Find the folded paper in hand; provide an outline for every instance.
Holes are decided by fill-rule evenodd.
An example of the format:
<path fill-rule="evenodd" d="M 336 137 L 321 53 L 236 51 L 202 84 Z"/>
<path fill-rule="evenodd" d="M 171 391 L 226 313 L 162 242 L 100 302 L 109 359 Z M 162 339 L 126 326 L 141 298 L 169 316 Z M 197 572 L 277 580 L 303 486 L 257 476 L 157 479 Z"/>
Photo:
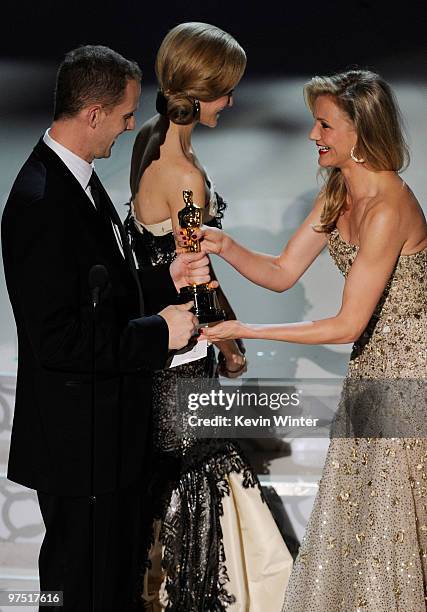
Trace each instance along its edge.
<path fill-rule="evenodd" d="M 197 360 L 201 359 L 207 356 L 207 352 L 208 340 L 196 340 L 194 346 L 191 342 L 185 348 L 175 354 L 169 367 L 171 368 L 187 363 Z"/>

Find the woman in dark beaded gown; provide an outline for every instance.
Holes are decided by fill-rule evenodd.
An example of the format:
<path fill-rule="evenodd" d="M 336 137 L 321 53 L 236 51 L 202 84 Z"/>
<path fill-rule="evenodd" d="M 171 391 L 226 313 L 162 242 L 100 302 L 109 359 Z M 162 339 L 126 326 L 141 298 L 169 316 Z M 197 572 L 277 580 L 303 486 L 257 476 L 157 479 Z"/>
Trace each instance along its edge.
<path fill-rule="evenodd" d="M 270 612 L 279 612 L 292 564 L 292 559 L 263 497 L 258 479 L 233 440 L 195 439 L 188 432 L 178 437 L 175 428 L 177 418 L 175 400 L 179 378 L 199 379 L 217 376 L 214 346 L 208 346 L 206 357 L 157 373 L 154 378 L 153 419 L 154 466 L 151 488 L 153 513 L 145 520 L 154 527 L 147 537 L 147 562 L 142 572 L 141 597 L 145 610 L 176 612 L 257 612 L 264 607 Z M 132 157 L 130 210 L 125 224 L 139 268 L 168 264 L 177 256 L 174 232 L 178 225 L 178 211 L 183 208 L 182 190 L 192 190 L 196 204 L 204 207 L 204 223 L 219 228 L 226 205 L 195 155 L 191 143 L 192 129 L 199 123 L 214 128 L 221 111 L 232 105 L 233 90 L 244 72 L 246 61 L 245 52 L 230 35 L 209 24 L 184 23 L 171 30 L 162 43 L 157 56 L 156 71 L 160 87 L 156 105 L 159 114 L 145 124 L 136 138 Z M 241 340 L 216 343 L 220 353 L 219 374 L 233 378 L 246 371 L 246 361 Z M 221 289 L 217 289 L 219 300 L 229 319 L 236 318 Z M 146 295 L 146 302 L 150 307 L 150 296 Z"/>

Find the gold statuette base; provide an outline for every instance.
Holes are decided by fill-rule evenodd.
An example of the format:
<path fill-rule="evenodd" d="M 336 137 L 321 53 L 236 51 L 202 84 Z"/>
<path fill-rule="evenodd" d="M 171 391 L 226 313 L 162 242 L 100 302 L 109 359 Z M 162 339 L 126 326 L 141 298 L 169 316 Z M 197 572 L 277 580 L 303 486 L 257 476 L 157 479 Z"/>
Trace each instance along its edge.
<path fill-rule="evenodd" d="M 208 284 L 202 284 L 198 285 L 193 285 L 185 287 L 180 290 L 180 302 L 185 303 L 192 301 L 194 302 L 193 313 L 197 316 L 200 326 L 204 326 L 217 323 L 225 320 L 225 313 L 221 308 L 219 304 L 215 289 L 211 289 Z"/>

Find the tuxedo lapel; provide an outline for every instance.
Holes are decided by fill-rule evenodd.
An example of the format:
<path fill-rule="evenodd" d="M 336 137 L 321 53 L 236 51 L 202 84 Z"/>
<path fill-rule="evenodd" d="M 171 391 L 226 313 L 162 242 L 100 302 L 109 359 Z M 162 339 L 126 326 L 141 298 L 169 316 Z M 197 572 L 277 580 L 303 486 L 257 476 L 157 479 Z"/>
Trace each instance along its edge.
<path fill-rule="evenodd" d="M 75 194 L 72 199 L 79 207 L 87 222 L 93 229 L 109 250 L 112 250 L 118 260 L 128 268 L 137 287 L 140 315 L 144 315 L 144 302 L 141 288 L 131 249 L 119 216 L 100 180 L 94 172 L 95 178 L 101 195 L 107 208 L 110 219 L 118 228 L 125 258 L 121 255 L 114 233 L 113 227 L 107 227 L 102 223 L 98 212 L 78 181 L 72 173 L 55 152 L 53 151 L 40 139 L 34 150 L 34 154 L 41 159 L 47 168 L 53 169 L 58 176 L 64 181 Z"/>
<path fill-rule="evenodd" d="M 94 170 L 93 175 L 104 202 L 108 208 L 108 212 L 112 221 L 118 229 L 122 244 L 124 254 L 136 283 L 137 283 L 141 315 L 144 313 L 144 303 L 143 296 L 136 267 L 135 262 L 127 236 L 120 218 L 107 192 L 101 182 Z"/>

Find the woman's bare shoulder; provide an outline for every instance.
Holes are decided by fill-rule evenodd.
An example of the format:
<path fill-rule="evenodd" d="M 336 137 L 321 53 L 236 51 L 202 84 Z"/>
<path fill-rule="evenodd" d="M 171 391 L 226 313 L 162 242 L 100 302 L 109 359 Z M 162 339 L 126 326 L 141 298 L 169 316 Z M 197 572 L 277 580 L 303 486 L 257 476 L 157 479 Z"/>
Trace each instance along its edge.
<path fill-rule="evenodd" d="M 169 194 L 186 190 L 191 190 L 197 200 L 194 201 L 203 206 L 205 198 L 201 199 L 201 194 L 205 194 L 205 179 L 201 170 L 196 167 L 187 159 L 176 158 L 173 163 L 165 163 L 164 161 L 160 170 L 165 181 L 168 186 L 168 190 Z"/>
<path fill-rule="evenodd" d="M 405 222 L 406 219 L 414 221 L 419 217 L 422 210 L 420 205 L 416 197 L 410 187 L 404 182 L 399 179 L 393 184 L 389 185 L 384 189 L 379 192 L 377 196 L 371 199 L 367 204 L 364 216 L 372 218 L 378 215 L 382 216 L 386 216 L 390 219 L 396 219 L 400 222 Z"/>
<path fill-rule="evenodd" d="M 361 237 L 369 227 L 376 227 L 379 231 L 383 231 L 391 237 L 399 236 L 403 252 L 414 250 L 418 245 L 427 242 L 427 226 L 423 211 L 415 195 L 407 184 L 402 182 L 387 188 L 370 201 L 366 208 L 361 225 Z"/>

